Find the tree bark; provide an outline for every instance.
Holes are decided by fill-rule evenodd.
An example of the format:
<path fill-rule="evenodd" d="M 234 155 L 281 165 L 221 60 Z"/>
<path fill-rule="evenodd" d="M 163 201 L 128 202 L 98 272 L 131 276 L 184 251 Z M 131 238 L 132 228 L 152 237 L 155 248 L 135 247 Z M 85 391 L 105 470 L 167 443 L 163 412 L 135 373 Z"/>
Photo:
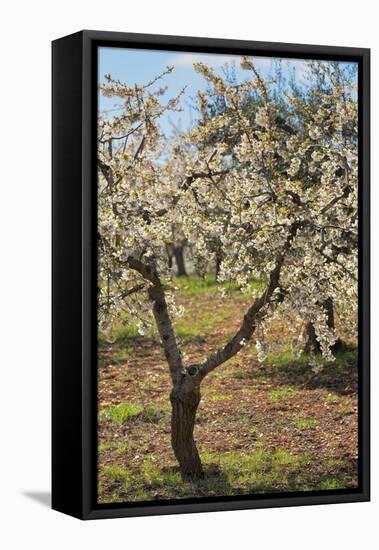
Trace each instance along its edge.
<path fill-rule="evenodd" d="M 171 428 L 171 440 L 173 451 L 178 462 L 183 480 L 194 479 L 198 479 L 204 476 L 201 460 L 193 437 L 197 409 L 200 401 L 200 391 L 199 386 L 194 386 L 185 379 L 190 375 L 183 375 L 183 382 L 175 385 L 170 394 L 170 399 L 172 407 Z"/>

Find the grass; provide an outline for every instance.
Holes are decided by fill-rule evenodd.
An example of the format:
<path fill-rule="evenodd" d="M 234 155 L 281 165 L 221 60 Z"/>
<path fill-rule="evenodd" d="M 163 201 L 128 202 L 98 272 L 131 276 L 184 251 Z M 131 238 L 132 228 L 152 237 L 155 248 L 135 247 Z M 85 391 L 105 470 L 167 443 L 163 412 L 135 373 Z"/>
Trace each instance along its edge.
<path fill-rule="evenodd" d="M 103 502 L 115 502 L 124 500 L 135 501 L 142 501 L 151 500 L 151 492 L 156 491 L 163 490 L 167 498 L 171 495 L 175 494 L 176 488 L 180 486 L 182 482 L 179 471 L 169 470 L 163 470 L 155 465 L 154 460 L 151 458 L 144 461 L 139 469 L 135 469 L 120 467 L 107 467 L 102 470 L 100 484 L 101 493 L 104 484 L 113 483 L 113 492 L 110 497 L 103 499 Z"/>
<path fill-rule="evenodd" d="M 343 416 L 345 415 L 349 415 L 354 413 L 354 408 L 352 404 L 350 403 L 342 403 L 338 409 L 338 413 Z"/>
<path fill-rule="evenodd" d="M 103 502 L 134 501 L 144 501 L 158 499 L 183 498 L 195 496 L 231 496 L 229 495 L 274 492 L 307 491 L 315 489 L 332 490 L 346 487 L 343 464 L 339 463 L 340 469 L 333 474 L 320 474 L 320 478 L 312 477 L 309 472 L 309 464 L 312 459 L 311 455 L 295 455 L 283 449 L 278 449 L 270 452 L 257 445 L 257 449 L 254 453 L 242 454 L 236 451 L 216 454 L 202 452 L 202 460 L 206 477 L 197 481 L 182 481 L 178 468 L 174 466 L 159 467 L 154 456 L 149 457 L 138 466 L 129 467 L 117 466 L 107 466 L 102 469 L 99 484 L 99 494 L 102 494 L 104 485 L 111 485 L 113 491 L 101 500 Z"/>
<path fill-rule="evenodd" d="M 133 420 L 140 419 L 146 422 L 157 423 L 161 421 L 165 417 L 169 410 L 169 405 L 148 405 L 144 408 L 142 405 L 131 403 L 122 403 L 117 405 L 108 405 L 103 407 L 100 411 L 99 419 L 118 424 L 122 424 Z"/>
<path fill-rule="evenodd" d="M 232 373 L 232 375 L 233 377 L 239 379 L 244 380 L 253 378 L 253 374 L 251 372 L 244 370 L 237 370 Z"/>
<path fill-rule="evenodd" d="M 113 343 L 133 339 L 138 336 L 138 326 L 136 322 L 132 319 L 126 315 L 124 317 L 124 322 L 120 323 L 115 323 L 112 327 L 110 331 L 106 335 L 103 331 L 99 331 L 98 336 L 98 341 L 100 345 L 104 345 L 108 343 Z"/>
<path fill-rule="evenodd" d="M 232 395 L 214 395 L 209 397 L 210 400 L 215 402 L 222 401 L 229 401 L 232 399 Z"/>
<path fill-rule="evenodd" d="M 244 455 L 234 452 L 230 452 L 219 454 L 203 453 L 202 458 L 206 474 L 205 478 L 195 482 L 187 481 L 183 483 L 178 469 L 174 467 L 160 468 L 155 462 L 153 457 L 145 460 L 139 468 L 127 468 L 120 466 L 107 466 L 102 469 L 100 483 L 101 488 L 106 483 L 113 483 L 113 491 L 109 501 L 126 500 L 130 501 L 151 499 L 151 493 L 157 498 L 189 497 L 200 494 L 217 496 L 249 493 L 253 491 L 258 493 L 276 490 L 295 490 L 298 486 L 298 481 L 306 475 L 307 456 L 297 456 L 280 449 L 271 453 L 259 448 L 253 453 Z"/>
<path fill-rule="evenodd" d="M 280 369 L 295 368 L 300 369 L 305 367 L 308 368 L 312 359 L 323 366 L 324 368 L 328 365 L 333 365 L 334 369 L 345 368 L 347 366 L 356 365 L 357 357 L 357 351 L 348 349 L 334 353 L 335 359 L 333 362 L 325 364 L 322 355 L 318 355 L 303 353 L 298 358 L 294 359 L 292 349 L 290 348 L 285 348 L 281 350 L 269 353 L 264 362 L 266 364 L 272 364 Z M 322 372 L 321 370 L 320 376 L 322 376 Z"/>
<path fill-rule="evenodd" d="M 323 490 L 329 490 L 344 489 L 346 486 L 344 482 L 342 480 L 336 479 L 333 477 L 328 477 L 320 482 L 320 489 Z"/>
<path fill-rule="evenodd" d="M 121 459 L 122 460 L 126 455 L 129 452 L 133 454 L 145 453 L 148 448 L 148 444 L 142 443 L 141 442 L 137 443 L 132 441 L 124 441 L 114 440 L 110 442 L 98 445 L 98 452 L 101 454 L 116 457 L 117 455 L 117 460 Z"/>
<path fill-rule="evenodd" d="M 334 354 L 335 360 L 331 362 L 325 362 L 322 355 L 314 355 L 303 353 L 295 360 L 291 348 L 287 348 L 279 351 L 272 352 L 267 356 L 257 377 L 269 375 L 273 380 L 292 385 L 305 386 L 313 389 L 318 387 L 333 391 L 335 393 L 353 393 L 357 388 L 357 351 L 349 349 L 342 350 Z M 314 361 L 322 367 L 320 371 L 316 373 L 313 371 L 311 365 Z"/>
<path fill-rule="evenodd" d="M 269 396 L 272 403 L 278 403 L 284 401 L 285 401 L 290 397 L 297 393 L 298 390 L 296 388 L 288 387 L 282 387 L 284 388 L 280 388 L 273 390 L 269 392 Z"/>
<path fill-rule="evenodd" d="M 341 398 L 337 395 L 333 394 L 328 394 L 325 398 L 325 402 L 328 404 L 336 403 L 340 402 Z"/>
<path fill-rule="evenodd" d="M 141 415 L 143 408 L 141 405 L 129 403 L 123 403 L 116 405 L 108 405 L 103 407 L 100 411 L 100 419 L 108 421 L 119 424 L 122 424 L 129 421 L 134 419 Z"/>
<path fill-rule="evenodd" d="M 319 420 L 315 418 L 303 418 L 296 416 L 295 415 L 294 420 L 294 421 L 297 427 L 301 429 L 305 429 L 314 427 L 319 424 Z"/>
<path fill-rule="evenodd" d="M 195 311 L 192 309 L 186 309 L 184 315 L 175 321 L 176 334 L 183 340 L 187 341 L 194 340 L 204 340 L 208 335 L 212 335 L 218 331 L 218 326 L 222 325 L 226 320 L 232 316 L 235 310 L 235 303 L 228 301 L 219 301 L 214 303 L 213 307 L 209 307 L 209 301 L 203 296 Z M 228 334 L 225 331 L 225 336 Z"/>
<path fill-rule="evenodd" d="M 307 462 L 308 458 L 304 456 L 296 456 L 284 450 L 280 449 L 270 452 L 258 447 L 256 451 L 252 453 L 242 454 L 238 452 L 228 452 L 218 455 L 206 453 L 203 457 L 204 464 L 210 468 L 213 464 L 217 464 L 220 468 L 222 475 L 214 476 L 212 482 L 217 494 L 222 494 L 223 490 L 227 494 L 233 494 L 238 486 L 240 489 L 243 487 L 250 491 L 259 492 L 271 491 L 273 487 L 290 488 L 293 482 L 293 474 L 303 469 Z"/>
<path fill-rule="evenodd" d="M 170 406 L 167 402 L 167 404 L 157 405 L 148 405 L 144 408 L 142 416 L 144 421 L 152 423 L 158 423 L 167 416 L 170 412 Z"/>
<path fill-rule="evenodd" d="M 114 324 L 108 334 L 99 330 L 98 333 L 98 340 L 100 353 L 99 356 L 99 365 L 100 367 L 108 365 L 120 365 L 126 362 L 133 352 L 132 342 L 138 337 L 138 328 L 137 323 L 126 314 L 124 314 L 124 322 L 119 322 Z M 107 353 L 108 349 L 110 353 Z"/>
<path fill-rule="evenodd" d="M 233 377 L 233 372 L 234 374 L 235 370 L 229 366 L 228 362 L 224 368 L 222 366 L 216 369 L 209 374 L 207 378 L 210 380 L 213 378 L 220 379 L 220 380 L 227 379 Z"/>
<path fill-rule="evenodd" d="M 197 276 L 174 278 L 174 284 L 177 288 L 178 294 L 186 299 L 191 298 L 197 298 L 197 306 L 195 309 L 188 307 L 183 317 L 176 320 L 175 326 L 178 336 L 184 340 L 190 340 L 208 335 L 213 334 L 217 325 L 220 324 L 234 312 L 236 303 L 242 301 L 246 300 L 246 295 L 239 291 L 239 287 L 234 283 L 230 283 L 218 284 L 213 276 L 207 274 L 204 278 Z M 222 298 L 219 292 L 222 288 L 228 293 L 233 293 L 233 300 Z M 264 282 L 260 281 L 252 281 L 250 284 L 253 289 L 260 289 L 264 287 Z M 208 298 L 214 300 L 214 307 L 210 308 Z"/>
<path fill-rule="evenodd" d="M 124 467 L 118 466 L 108 466 L 104 468 L 104 476 L 110 480 L 111 481 L 122 481 L 126 478 L 127 474 L 127 472 Z"/>
<path fill-rule="evenodd" d="M 183 318 L 177 320 L 176 324 L 176 328 L 178 336 L 185 339 L 191 339 L 200 335 L 210 334 L 217 323 L 222 322 L 235 306 L 235 301 L 245 300 L 246 296 L 241 292 L 239 292 L 239 286 L 234 283 L 229 283 L 219 284 L 211 274 L 204 277 L 195 276 L 187 277 L 176 277 L 173 282 L 177 290 L 178 295 L 185 297 L 200 298 L 221 296 L 219 294 L 220 289 L 224 289 L 228 293 L 233 293 L 233 303 L 227 303 L 223 302 L 219 312 L 215 309 L 210 310 L 208 309 L 196 308 L 196 312 L 191 312 L 187 311 Z M 128 313 L 123 314 L 124 321 L 115 323 L 107 334 L 99 330 L 98 339 L 100 346 L 112 345 L 116 344 L 121 345 L 122 343 L 126 344 L 139 336 L 137 323 L 132 319 Z M 124 360 L 131 352 L 130 346 L 125 346 L 118 351 L 120 357 L 114 357 L 113 360 L 115 362 Z M 264 285 L 264 281 L 251 281 L 250 285 L 252 289 L 263 289 Z M 150 337 L 156 333 L 154 328 L 145 334 Z M 201 305 L 207 305 L 206 302 Z"/>
<path fill-rule="evenodd" d="M 118 349 L 114 348 L 112 355 L 112 357 L 104 357 L 99 360 L 99 366 L 110 365 L 120 365 L 125 363 L 127 359 L 131 356 L 132 352 L 132 348 L 129 346 L 122 347 Z"/>
<path fill-rule="evenodd" d="M 230 311 L 230 306 L 226 306 L 225 308 L 213 309 L 211 311 L 198 308 L 196 312 L 190 314 L 186 312 L 183 317 L 177 319 L 175 325 L 177 335 L 184 340 L 192 340 L 196 338 L 201 338 L 208 334 L 212 333 L 217 324 L 221 323 L 225 319 L 225 314 Z"/>

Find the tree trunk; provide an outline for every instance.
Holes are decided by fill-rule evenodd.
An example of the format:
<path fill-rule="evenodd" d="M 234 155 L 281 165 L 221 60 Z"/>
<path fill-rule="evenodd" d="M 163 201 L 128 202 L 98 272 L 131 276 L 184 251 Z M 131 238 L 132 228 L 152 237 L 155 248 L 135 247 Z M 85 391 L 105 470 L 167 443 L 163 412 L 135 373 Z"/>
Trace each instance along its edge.
<path fill-rule="evenodd" d="M 334 315 L 333 301 L 331 297 L 327 298 L 323 304 L 323 306 L 327 313 L 327 324 L 329 328 L 333 329 L 335 328 Z"/>
<path fill-rule="evenodd" d="M 173 451 L 178 462 L 183 480 L 203 478 L 203 470 L 200 458 L 193 435 L 197 410 L 200 400 L 200 393 L 199 386 L 195 387 L 186 380 L 189 376 L 183 376 L 183 381 L 176 385 L 171 392 L 170 399 L 172 406 L 171 429 L 171 439 Z"/>
<path fill-rule="evenodd" d="M 316 337 L 316 334 L 314 326 L 312 322 L 308 322 L 306 325 L 305 332 L 305 340 L 304 351 L 305 353 L 309 353 L 313 352 L 318 353 L 320 352 L 320 345 Z"/>
<path fill-rule="evenodd" d="M 185 265 L 183 249 L 185 248 L 182 246 L 176 246 L 174 249 L 174 254 L 177 265 L 177 276 L 179 277 L 183 276 L 187 276 Z"/>
<path fill-rule="evenodd" d="M 220 271 L 220 270 L 222 259 L 220 254 L 216 254 L 216 266 L 215 275 L 216 281 L 217 281 Z"/>

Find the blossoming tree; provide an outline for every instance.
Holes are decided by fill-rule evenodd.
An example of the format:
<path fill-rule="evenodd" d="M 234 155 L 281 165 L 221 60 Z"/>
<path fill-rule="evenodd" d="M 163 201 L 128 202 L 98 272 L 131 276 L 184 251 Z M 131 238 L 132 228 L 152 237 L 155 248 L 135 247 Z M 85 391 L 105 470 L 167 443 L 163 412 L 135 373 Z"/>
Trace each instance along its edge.
<path fill-rule="evenodd" d="M 250 77 L 242 83 L 227 82 L 202 63 L 193 66 L 206 79 L 209 91 L 199 94 L 199 103 L 207 101 L 207 94 L 222 96 L 227 107 L 221 115 L 202 119 L 172 148 L 160 134 L 159 119 L 166 110 L 178 108 L 179 96 L 163 104 L 163 89 L 156 89 L 156 84 L 164 74 L 146 85 L 130 87 L 109 77 L 101 90 L 105 95 L 118 97 L 122 102 L 121 115 L 99 120 L 99 190 L 98 194 L 99 264 L 99 322 L 105 328 L 124 312 L 138 320 L 142 332 L 150 323 L 155 322 L 165 354 L 172 383 L 170 398 L 172 409 L 172 446 L 183 477 L 197 478 L 203 475 L 202 464 L 193 435 L 202 382 L 207 375 L 251 344 L 257 329 L 278 318 L 292 322 L 296 316 L 312 324 L 323 355 L 329 361 L 333 360 L 331 348 L 338 337 L 337 329 L 329 324 L 325 302 L 332 300 L 345 331 L 353 336 L 356 332 L 357 282 L 357 172 L 357 103 L 353 92 L 330 71 L 328 94 L 310 87 L 305 97 L 286 96 L 288 119 L 285 124 L 270 91 L 271 84 L 262 79 L 249 58 L 242 58 L 241 65 Z M 218 281 L 234 281 L 251 301 L 235 334 L 201 361 L 194 363 L 184 360 L 175 331 L 175 317 L 181 310 L 175 306 L 175 290 L 166 252 L 168 244 L 173 242 L 173 228 L 179 228 L 196 261 L 205 262 L 221 254 Z M 250 95 L 255 97 L 256 112 L 253 117 L 246 114 L 246 97 Z M 259 360 L 263 360 L 267 352 L 265 345 L 255 339 Z M 252 280 L 263 280 L 263 291 L 254 290 Z M 213 138 L 228 135 L 228 143 Z M 309 99 L 317 93 L 317 103 Z"/>

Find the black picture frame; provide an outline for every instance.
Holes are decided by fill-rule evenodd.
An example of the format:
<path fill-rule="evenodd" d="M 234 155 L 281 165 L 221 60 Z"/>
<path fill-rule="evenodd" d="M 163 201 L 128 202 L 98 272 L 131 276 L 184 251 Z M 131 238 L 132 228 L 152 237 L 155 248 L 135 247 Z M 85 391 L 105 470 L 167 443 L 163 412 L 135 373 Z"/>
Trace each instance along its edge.
<path fill-rule="evenodd" d="M 53 235 L 52 348 L 52 508 L 81 519 L 89 519 L 273 507 L 368 501 L 370 497 L 370 219 L 370 49 L 276 43 L 235 40 L 136 34 L 84 30 L 52 42 L 52 69 L 53 121 L 52 125 Z M 96 188 L 97 50 L 98 46 L 111 46 L 198 52 L 278 56 L 356 61 L 359 65 L 359 290 L 359 488 L 284 494 L 258 495 L 218 498 L 187 499 L 141 503 L 101 505 L 96 503 L 96 405 L 96 363 L 97 341 L 96 314 Z"/>

